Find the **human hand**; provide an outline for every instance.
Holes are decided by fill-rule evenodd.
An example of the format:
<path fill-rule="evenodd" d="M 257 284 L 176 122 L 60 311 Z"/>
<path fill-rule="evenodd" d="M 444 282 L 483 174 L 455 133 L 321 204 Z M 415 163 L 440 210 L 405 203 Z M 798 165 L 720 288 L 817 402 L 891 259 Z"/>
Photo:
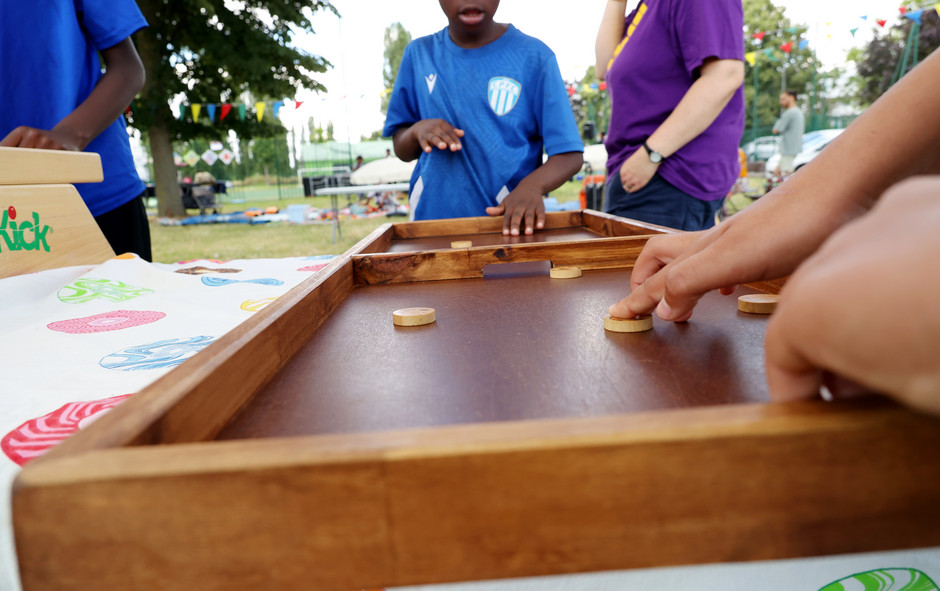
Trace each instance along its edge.
<path fill-rule="evenodd" d="M 424 119 L 412 125 L 411 130 L 422 151 L 429 154 L 435 147 L 441 150 L 459 151 L 462 147 L 460 140 L 465 134 L 464 130 L 453 127 L 449 122 L 442 119 Z"/>
<path fill-rule="evenodd" d="M 635 192 L 646 186 L 658 170 L 659 164 L 650 161 L 645 149 L 641 148 L 632 154 L 624 163 L 621 167 L 619 173 L 624 189 L 629 193 Z"/>
<path fill-rule="evenodd" d="M 0 141 L 0 146 L 9 147 L 80 151 L 82 151 L 76 139 L 69 134 L 59 130 L 46 130 L 25 126 L 18 126 Z"/>
<path fill-rule="evenodd" d="M 543 198 L 539 191 L 530 187 L 523 181 L 497 206 L 486 208 L 486 214 L 493 216 L 504 215 L 503 235 L 517 236 L 523 233 L 527 235 L 532 235 L 535 229 L 543 229 L 545 221 L 545 208 Z"/>
<path fill-rule="evenodd" d="M 778 401 L 816 397 L 826 374 L 831 373 L 930 413 L 940 413 L 940 310 L 935 299 L 940 287 L 940 266 L 935 255 L 940 249 L 940 177 L 923 177 L 897 185 L 888 191 L 871 213 L 838 231 L 792 275 L 781 294 L 780 302 L 768 326 L 766 338 L 766 371 L 772 397 Z"/>

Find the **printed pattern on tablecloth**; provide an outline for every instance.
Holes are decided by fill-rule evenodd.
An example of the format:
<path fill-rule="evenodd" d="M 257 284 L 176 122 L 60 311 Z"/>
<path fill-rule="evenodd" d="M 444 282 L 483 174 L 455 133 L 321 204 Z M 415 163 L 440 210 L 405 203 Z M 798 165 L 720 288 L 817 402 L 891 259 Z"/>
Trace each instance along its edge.
<path fill-rule="evenodd" d="M 129 347 L 121 351 L 110 354 L 100 360 L 100 366 L 106 369 L 126 371 L 151 370 L 176 367 L 215 341 L 216 337 L 206 336 L 198 336 L 189 338 L 171 339 Z"/>
<path fill-rule="evenodd" d="M 136 327 L 155 322 L 165 317 L 166 313 L 155 311 L 116 310 L 91 316 L 58 321 L 47 324 L 48 329 L 71 334 L 82 334 L 113 331 Z"/>
<path fill-rule="evenodd" d="M 52 412 L 24 423 L 9 433 L 0 440 L 0 449 L 14 462 L 21 465 L 41 455 L 73 433 L 86 427 L 106 412 L 130 396 L 129 394 L 94 401 L 69 403 Z"/>
<path fill-rule="evenodd" d="M 125 302 L 141 296 L 154 294 L 154 290 L 142 287 L 136 287 L 116 280 L 89 278 L 82 278 L 69 285 L 63 287 L 58 293 L 58 297 L 62 302 L 74 304 L 82 304 L 101 299 L 113 302 Z"/>

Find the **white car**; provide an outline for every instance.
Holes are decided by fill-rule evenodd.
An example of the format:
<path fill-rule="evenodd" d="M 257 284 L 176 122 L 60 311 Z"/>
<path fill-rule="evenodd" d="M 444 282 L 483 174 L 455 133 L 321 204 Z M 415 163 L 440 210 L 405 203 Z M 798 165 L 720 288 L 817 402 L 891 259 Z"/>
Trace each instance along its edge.
<path fill-rule="evenodd" d="M 797 170 L 811 160 L 826 146 L 836 137 L 842 133 L 845 129 L 825 129 L 806 133 L 803 137 L 803 143 L 802 150 L 794 159 L 794 170 Z M 779 153 L 770 157 L 767 161 L 765 171 L 765 177 L 770 178 L 774 177 L 774 172 L 779 166 L 781 156 Z"/>

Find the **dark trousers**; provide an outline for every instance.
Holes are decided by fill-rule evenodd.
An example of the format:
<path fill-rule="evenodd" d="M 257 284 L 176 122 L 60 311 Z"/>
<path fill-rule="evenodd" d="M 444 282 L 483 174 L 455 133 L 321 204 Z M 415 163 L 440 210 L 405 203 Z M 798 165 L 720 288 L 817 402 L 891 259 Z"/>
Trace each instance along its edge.
<path fill-rule="evenodd" d="M 151 242 L 149 224 L 144 203 L 142 197 L 137 197 L 112 210 L 94 218 L 102 232 L 117 255 L 130 252 L 136 254 L 148 262 L 152 262 Z"/>
<path fill-rule="evenodd" d="M 717 210 L 721 207 L 723 200 L 705 201 L 692 197 L 669 183 L 657 173 L 646 186 L 631 194 L 624 189 L 618 170 L 608 175 L 606 186 L 606 194 L 605 211 L 615 215 L 682 230 L 694 231 L 706 229 L 713 226 Z"/>

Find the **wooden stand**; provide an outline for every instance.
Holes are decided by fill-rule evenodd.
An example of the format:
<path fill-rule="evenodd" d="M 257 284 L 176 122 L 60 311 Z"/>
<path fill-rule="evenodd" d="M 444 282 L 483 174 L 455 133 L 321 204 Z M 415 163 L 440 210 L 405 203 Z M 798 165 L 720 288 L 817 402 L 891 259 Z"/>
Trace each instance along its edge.
<path fill-rule="evenodd" d="M 48 269 L 85 264 L 98 264 L 114 256 L 113 251 L 73 186 L 65 183 L 82 182 L 100 182 L 103 177 L 98 154 L 16 148 L 0 148 L 0 278 Z"/>

